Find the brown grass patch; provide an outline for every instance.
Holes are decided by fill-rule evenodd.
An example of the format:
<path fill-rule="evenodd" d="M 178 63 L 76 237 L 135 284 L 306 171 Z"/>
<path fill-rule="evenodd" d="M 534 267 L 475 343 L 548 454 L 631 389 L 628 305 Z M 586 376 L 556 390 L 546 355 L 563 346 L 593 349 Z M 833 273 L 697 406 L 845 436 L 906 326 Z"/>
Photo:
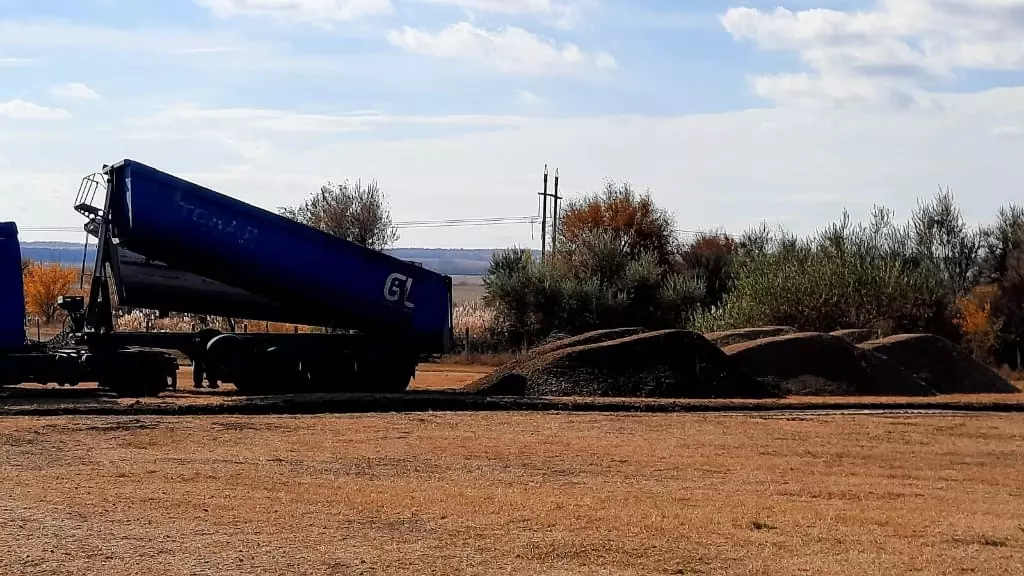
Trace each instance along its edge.
<path fill-rule="evenodd" d="M 461 365 L 482 366 L 497 367 L 512 361 L 521 354 L 517 352 L 493 353 L 471 352 L 469 353 L 456 353 L 443 356 L 438 363 L 444 365 Z"/>
<path fill-rule="evenodd" d="M 780 417 L 506 414 L 433 414 L 326 417 L 82 418 L 0 419 L 0 547 L 0 573 L 49 575 L 334 574 L 770 574 L 774 575 L 1019 574 L 1024 557 L 1020 513 L 1024 419 L 1018 416 L 952 417 Z"/>
<path fill-rule="evenodd" d="M 416 375 L 410 386 L 410 390 L 458 390 L 491 371 L 492 367 L 485 365 L 457 364 L 422 364 L 418 367 Z"/>

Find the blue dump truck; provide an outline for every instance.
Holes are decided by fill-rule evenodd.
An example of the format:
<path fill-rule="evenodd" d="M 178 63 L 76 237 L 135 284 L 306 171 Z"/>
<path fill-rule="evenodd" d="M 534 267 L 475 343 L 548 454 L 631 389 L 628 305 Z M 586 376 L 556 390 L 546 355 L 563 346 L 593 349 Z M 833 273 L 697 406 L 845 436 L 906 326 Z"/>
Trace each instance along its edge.
<path fill-rule="evenodd" d="M 312 228 L 132 160 L 124 160 L 84 179 L 75 201 L 75 210 L 86 218 L 85 231 L 98 242 L 87 297 L 63 296 L 59 304 L 69 317 L 65 330 L 47 342 L 27 342 L 25 331 L 25 308 L 18 234 L 15 223 L 0 222 L 0 385 L 31 383 L 73 385 L 91 381 L 122 396 L 151 396 L 177 386 L 178 353 L 192 361 L 194 385 L 233 383 L 243 395 L 303 392 L 400 392 L 407 388 L 420 360 L 449 351 L 452 339 L 452 278 Z M 323 330 L 290 333 L 222 332 L 209 328 L 192 333 L 128 332 L 115 330 L 115 312 L 119 307 L 315 326 Z"/>

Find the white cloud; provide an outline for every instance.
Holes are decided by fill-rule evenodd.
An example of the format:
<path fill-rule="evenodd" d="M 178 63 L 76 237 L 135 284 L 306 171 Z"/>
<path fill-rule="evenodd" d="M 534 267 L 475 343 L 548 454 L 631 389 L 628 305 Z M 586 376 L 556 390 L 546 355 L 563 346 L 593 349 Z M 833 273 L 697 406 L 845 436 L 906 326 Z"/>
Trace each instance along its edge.
<path fill-rule="evenodd" d="M 1014 126 L 997 126 L 992 129 L 992 133 L 994 136 L 1009 137 L 1015 137 L 1024 136 L 1024 128 L 1018 126 Z"/>
<path fill-rule="evenodd" d="M 758 94 L 783 103 L 806 103 L 814 99 L 842 103 L 900 103 L 928 101 L 933 92 L 955 79 L 957 70 L 1024 70 L 1024 0 L 878 0 L 871 9 L 858 11 L 844 11 L 820 8 L 797 11 L 780 8 L 770 11 L 742 7 L 729 9 L 721 17 L 722 26 L 736 39 L 752 41 L 762 49 L 796 52 L 813 72 L 809 74 L 759 77 L 753 81 Z"/>
<path fill-rule="evenodd" d="M 473 115 L 425 116 L 400 116 L 369 112 L 361 112 L 344 114 L 326 113 L 311 113 L 294 111 L 251 108 L 218 108 L 184 104 L 165 107 L 153 116 L 131 120 L 132 125 L 139 127 L 171 127 L 177 130 L 200 128 L 206 130 L 225 128 L 233 132 L 324 133 L 366 132 L 377 126 L 392 124 L 477 127 L 482 126 L 498 127 L 519 125 L 526 119 L 512 116 Z"/>
<path fill-rule="evenodd" d="M 230 46 L 207 46 L 205 47 L 179 48 L 170 51 L 171 54 L 183 55 L 196 54 L 202 55 L 209 54 L 218 54 L 235 52 L 239 51 L 239 48 Z"/>
<path fill-rule="evenodd" d="M 366 17 L 389 14 L 394 10 L 390 0 L 194 0 L 195 3 L 208 9 L 219 18 L 228 18 L 238 16 L 260 16 L 318 23 L 341 22 L 350 21 Z"/>
<path fill-rule="evenodd" d="M 63 109 L 46 107 L 22 100 L 17 99 L 4 102 L 0 102 L 0 118 L 6 118 L 18 120 L 53 120 L 69 118 L 72 115 L 67 111 Z"/>
<path fill-rule="evenodd" d="M 335 55 L 328 54 L 297 54 L 286 44 L 260 39 L 247 38 L 228 30 L 207 30 L 163 28 L 119 28 L 61 21 L 0 21 L 0 51 L 30 51 L 58 63 L 68 52 L 98 54 L 113 52 L 120 57 L 146 58 L 151 65 L 157 67 L 165 63 L 183 63 L 198 69 L 239 73 L 258 71 L 318 72 L 336 71 L 343 66 Z"/>
<path fill-rule="evenodd" d="M 0 50 L 34 51 L 53 49 L 59 50 L 86 47 L 94 49 L 129 50 L 136 54 L 163 53 L 179 48 L 185 48 L 195 45 L 205 45 L 218 41 L 218 35 L 192 31 L 177 31 L 164 28 L 148 29 L 127 29 L 61 21 L 26 21 L 0 20 Z"/>
<path fill-rule="evenodd" d="M 101 99 L 100 95 L 94 90 L 86 85 L 81 83 L 71 83 L 57 86 L 52 89 L 52 93 L 57 96 L 65 98 L 94 100 Z"/>
<path fill-rule="evenodd" d="M 459 22 L 437 33 L 408 27 L 389 32 L 387 38 L 393 44 L 411 52 L 442 58 L 474 60 L 501 72 L 535 75 L 614 70 L 618 66 L 613 56 L 606 52 L 586 52 L 574 43 L 559 44 L 541 38 L 524 29 L 516 27 L 506 27 L 497 31 L 490 31 L 478 28 L 467 22 Z"/>
<path fill-rule="evenodd" d="M 0 67 L 19 67 L 34 65 L 38 60 L 30 58 L 6 57 L 0 57 Z"/>
<path fill-rule="evenodd" d="M 375 178 L 389 196 L 396 221 L 533 214 L 543 164 L 560 169 L 563 194 L 570 196 L 600 187 L 602 178 L 631 179 L 638 188 L 650 187 L 657 202 L 678 214 L 681 229 L 722 226 L 734 232 L 766 219 L 805 234 L 838 217 L 845 205 L 855 217 L 866 217 L 872 203 L 883 203 L 905 218 L 919 198 L 933 195 L 937 183 L 953 188 L 968 219 L 986 220 L 1014 194 L 1013 183 L 1024 179 L 1024 138 L 993 137 L 993 127 L 1024 126 L 1023 88 L 942 97 L 938 106 L 872 110 L 781 108 L 671 117 L 498 118 L 480 117 L 407 117 L 382 114 L 313 114 L 283 110 L 227 109 L 180 106 L 165 109 L 155 117 L 125 126 L 111 122 L 105 132 L 66 122 L 0 130 L 0 152 L 20 171 L 16 186 L 0 178 L 0 199 L 25 226 L 79 225 L 66 200 L 82 176 L 123 157 L 134 158 L 269 209 L 297 201 L 328 179 Z M 402 245 L 484 247 L 539 244 L 539 235 L 531 238 L 529 225 L 402 231 Z M 431 126 L 472 126 L 472 133 L 416 138 L 397 128 L 413 123 Z M 36 181 L 54 200 L 22 194 Z M 352 133 L 348 116 L 362 117 Z M 317 124 L 333 125 L 329 131 L 314 131 Z"/>
<path fill-rule="evenodd" d="M 471 15 L 477 12 L 487 12 L 508 15 L 526 15 L 537 16 L 557 27 L 564 28 L 571 28 L 578 23 L 586 9 L 593 5 L 595 0 L 420 0 L 428 3 L 454 6 L 461 8 Z"/>
<path fill-rule="evenodd" d="M 520 89 L 516 91 L 519 102 L 528 105 L 539 105 L 548 102 L 545 98 L 527 90 Z"/>

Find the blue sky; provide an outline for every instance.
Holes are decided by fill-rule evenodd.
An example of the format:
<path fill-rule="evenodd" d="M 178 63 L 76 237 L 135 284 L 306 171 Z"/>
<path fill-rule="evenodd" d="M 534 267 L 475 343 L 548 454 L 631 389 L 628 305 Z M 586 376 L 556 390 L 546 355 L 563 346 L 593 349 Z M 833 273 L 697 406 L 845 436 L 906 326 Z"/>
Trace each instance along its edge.
<path fill-rule="evenodd" d="M 811 233 L 845 209 L 864 215 L 873 203 L 885 203 L 904 213 L 938 185 L 951 185 L 970 216 L 982 220 L 1017 194 L 1005 184 L 1020 176 L 1024 98 L 1024 0 L 742 1 L 498 0 L 0 0 L 0 199 L 7 208 L 0 218 L 18 220 L 23 227 L 78 226 L 70 206 L 79 177 L 121 157 L 133 157 L 268 208 L 296 202 L 327 179 L 376 178 L 390 197 L 397 220 L 515 216 L 534 213 L 541 165 L 560 166 L 569 194 L 590 191 L 604 178 L 629 179 L 674 211 L 685 229 L 721 227 L 735 231 L 763 220 Z M 474 247 L 538 243 L 536 230 L 523 226 L 403 231 L 401 244 Z M 34 236 L 60 239 L 62 234 L 38 232 Z"/>
<path fill-rule="evenodd" d="M 54 75 L 64 68 L 94 79 L 89 85 L 101 93 L 138 92 L 143 83 L 149 93 L 174 94 L 218 105 L 268 107 L 335 108 L 341 110 L 361 110 L 387 106 L 390 112 L 412 114 L 507 113 L 515 103 L 518 89 L 554 97 L 545 112 L 560 115 L 641 114 L 660 115 L 731 110 L 758 105 L 759 99 L 746 88 L 745 74 L 795 66 L 791 56 L 761 53 L 755 47 L 734 42 L 718 21 L 722 8 L 718 2 L 692 2 L 682 11 L 670 1 L 608 2 L 591 7 L 586 21 L 570 29 L 555 23 L 537 23 L 531 15 L 473 12 L 473 24 L 484 30 L 516 25 L 543 37 L 613 54 L 618 68 L 615 73 L 582 77 L 520 76 L 456 65 L 451 61 L 409 56 L 386 39 L 387 31 L 405 25 L 438 30 L 470 16 L 458 6 L 396 0 L 393 14 L 368 17 L 355 23 L 332 23 L 330 28 L 264 16 L 217 17 L 207 8 L 186 0 L 146 0 L 130 3 L 99 0 L 80 1 L 9 1 L 0 3 L 9 22 L 32 22 L 39 26 L 61 21 L 78 25 L 193 36 L 192 49 L 238 49 L 243 43 L 265 46 L 279 56 L 320 61 L 323 73 L 294 72 L 286 68 L 260 72 L 197 68 L 196 58 L 140 58 L 135 54 L 118 54 L 103 50 L 85 50 L 73 55 L 61 50 L 60 59 L 7 71 L 7 78 L 22 88 L 14 93 L 45 100 Z M 454 91 L 451 84 L 463 82 L 469 74 L 473 81 Z M 110 66 L 120 67 L 131 74 L 110 74 Z M 34 58 L 39 53 L 27 48 L 20 52 Z"/>

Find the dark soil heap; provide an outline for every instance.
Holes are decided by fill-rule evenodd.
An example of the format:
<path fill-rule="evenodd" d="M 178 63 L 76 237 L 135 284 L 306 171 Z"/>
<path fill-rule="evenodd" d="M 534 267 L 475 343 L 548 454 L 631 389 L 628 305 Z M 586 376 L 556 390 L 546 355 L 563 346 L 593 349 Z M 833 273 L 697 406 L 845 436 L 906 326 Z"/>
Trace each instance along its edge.
<path fill-rule="evenodd" d="M 571 337 L 550 337 L 541 345 L 524 352 L 521 356 L 501 366 L 483 378 L 469 384 L 464 390 L 470 392 L 491 395 L 521 396 L 526 394 L 526 382 L 521 376 L 517 376 L 518 371 L 528 366 L 540 356 L 567 348 L 600 343 L 633 336 L 645 331 L 640 327 L 629 327 L 594 331 Z"/>
<path fill-rule="evenodd" d="M 754 341 L 760 339 L 785 335 L 797 333 L 797 330 L 791 327 L 781 326 L 769 326 L 765 327 L 761 327 L 740 329 L 708 333 L 704 335 L 709 341 L 718 346 L 723 348 L 731 345 Z"/>
<path fill-rule="evenodd" d="M 832 335 L 840 337 L 855 345 L 857 345 L 877 338 L 878 336 L 877 331 L 870 329 L 844 329 L 831 332 Z"/>
<path fill-rule="evenodd" d="M 810 396 L 853 396 L 866 395 L 889 396 L 935 396 L 934 390 L 892 361 L 878 354 L 858 348 L 841 337 L 818 333 L 800 333 L 758 340 L 726 347 L 726 354 L 752 375 L 764 381 L 778 385 L 786 394 Z"/>
<path fill-rule="evenodd" d="M 558 349 L 538 349 L 472 384 L 471 391 L 487 395 L 580 396 L 605 397 L 686 398 L 762 398 L 779 396 L 772 388 L 733 366 L 723 351 L 699 334 L 683 330 L 666 330 L 639 334 L 586 344 L 580 343 L 607 336 L 593 333 L 580 336 L 575 345 L 563 345 L 566 341 L 557 341 Z"/>
<path fill-rule="evenodd" d="M 883 356 L 893 361 L 940 393 L 947 394 L 1013 393 L 1019 392 L 1013 385 L 987 366 L 973 358 L 967 353 L 952 343 L 938 336 L 925 334 L 899 335 L 863 343 L 860 348 Z"/>

